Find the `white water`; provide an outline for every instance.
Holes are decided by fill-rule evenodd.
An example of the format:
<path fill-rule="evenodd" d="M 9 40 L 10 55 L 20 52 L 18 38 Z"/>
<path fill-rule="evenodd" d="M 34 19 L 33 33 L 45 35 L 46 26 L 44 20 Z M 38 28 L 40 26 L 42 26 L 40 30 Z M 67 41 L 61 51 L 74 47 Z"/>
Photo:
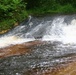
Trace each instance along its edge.
<path fill-rule="evenodd" d="M 10 36 L 6 35 L 5 36 L 0 38 L 0 48 L 8 46 L 14 44 L 20 44 L 25 42 L 37 40 L 33 37 L 33 35 L 37 35 L 38 33 L 38 36 L 41 30 L 42 34 L 42 39 L 41 37 L 42 41 L 59 41 L 63 43 L 64 44 L 76 44 L 76 19 L 71 20 L 71 22 L 69 23 L 64 22 L 65 18 L 66 17 L 57 17 L 52 20 L 54 21 L 50 20 L 45 22 L 44 21 L 39 24 L 29 31 L 30 32 L 24 33 L 17 33 L 20 34 L 25 34 L 25 39 L 23 36 L 23 38 L 18 36 L 18 37 L 15 35 L 8 35 Z M 30 38 L 27 37 L 27 33 L 30 37 Z M 21 32 L 22 30 L 22 25 L 21 27 Z M 34 23 L 30 22 L 28 23 L 32 23 L 32 24 Z M 42 32 L 43 29 L 44 32 Z M 19 28 L 20 30 L 20 27 Z"/>
<path fill-rule="evenodd" d="M 68 24 L 64 22 L 64 18 L 58 18 L 54 19 L 52 23 L 52 27 L 50 26 L 48 27 L 46 32 L 42 39 L 44 41 L 59 41 L 63 43 L 64 44 L 68 44 L 66 43 L 72 44 L 76 44 L 76 19 L 73 19 L 70 24 Z"/>
<path fill-rule="evenodd" d="M 25 42 L 34 41 L 34 39 L 30 38 L 24 38 L 26 39 L 22 38 L 18 38 L 17 36 L 8 36 L 10 37 L 6 36 L 1 38 L 0 39 L 0 48 L 1 48 L 11 45 L 20 44 Z"/>

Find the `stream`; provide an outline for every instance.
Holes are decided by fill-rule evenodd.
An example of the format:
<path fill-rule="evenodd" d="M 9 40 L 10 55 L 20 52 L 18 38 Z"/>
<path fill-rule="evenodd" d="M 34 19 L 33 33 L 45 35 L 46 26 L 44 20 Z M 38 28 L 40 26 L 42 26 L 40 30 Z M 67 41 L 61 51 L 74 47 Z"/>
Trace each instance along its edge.
<path fill-rule="evenodd" d="M 51 68 L 53 68 L 59 65 L 65 66 L 64 63 L 66 63 L 76 61 L 76 16 L 75 14 L 73 15 L 61 15 L 49 16 L 39 17 L 35 17 L 29 16 L 29 19 L 24 21 L 25 22 L 23 22 L 18 26 L 8 32 L 7 33 L 0 36 L 0 49 L 11 46 L 12 45 L 21 44 L 29 42 L 38 40 L 41 41 L 46 41 L 46 43 L 41 45 L 34 46 L 32 50 L 31 51 L 31 52 L 25 54 L 19 55 L 10 56 L 5 58 L 0 58 L 0 75 L 44 75 L 40 73 L 42 73 L 48 69 Z M 38 72 L 37 72 L 34 74 L 33 72 L 28 73 L 30 69 L 31 70 L 35 68 L 38 68 Z M 48 75 L 52 75 L 50 74 L 45 74 Z M 67 75 L 69 75 L 68 73 Z"/>

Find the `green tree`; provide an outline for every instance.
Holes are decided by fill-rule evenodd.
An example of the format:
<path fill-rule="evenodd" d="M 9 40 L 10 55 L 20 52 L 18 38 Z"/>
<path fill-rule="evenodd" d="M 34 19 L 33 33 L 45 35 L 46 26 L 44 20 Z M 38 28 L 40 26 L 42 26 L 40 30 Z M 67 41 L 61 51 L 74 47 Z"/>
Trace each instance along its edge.
<path fill-rule="evenodd" d="M 24 11 L 25 9 L 26 11 L 26 3 L 23 3 L 22 0 L 0 0 L 0 15 L 1 15 L 0 19 L 5 18 L 9 18 L 7 17 L 12 18 L 16 18 L 21 15 Z"/>
<path fill-rule="evenodd" d="M 15 23 L 21 22 L 23 20 L 27 17 L 26 6 L 26 2 L 23 2 L 23 0 L 0 0 L 0 32 L 2 30 L 9 29 L 13 27 Z"/>

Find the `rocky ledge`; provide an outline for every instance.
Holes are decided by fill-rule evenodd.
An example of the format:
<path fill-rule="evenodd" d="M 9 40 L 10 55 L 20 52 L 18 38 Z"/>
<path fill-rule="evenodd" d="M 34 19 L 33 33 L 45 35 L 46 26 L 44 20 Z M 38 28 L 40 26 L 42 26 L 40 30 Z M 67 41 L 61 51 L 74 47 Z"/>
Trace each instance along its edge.
<path fill-rule="evenodd" d="M 69 61 L 70 59 L 67 60 L 67 62 L 57 64 L 52 67 L 48 66 L 50 67 L 48 67 L 43 66 L 45 67 L 38 66 L 33 67 L 35 68 L 28 69 L 27 66 L 28 68 L 27 63 L 28 65 L 30 63 L 31 64 L 31 62 L 30 62 L 29 61 L 32 61 L 33 60 L 28 57 L 27 59 L 25 56 L 23 58 L 23 56 L 18 58 L 18 57 L 19 56 L 24 55 L 27 53 L 29 53 L 27 54 L 31 53 L 32 49 L 33 51 L 35 47 L 41 46 L 46 44 L 48 43 L 43 41 L 39 41 L 35 40 L 37 41 L 33 41 L 21 44 L 12 45 L 4 48 L 0 48 L 0 74 L 2 75 L 6 75 L 4 74 L 8 75 L 12 74 L 11 75 L 76 75 L 76 55 L 74 55 L 70 58 L 73 60 Z M 16 73 L 16 71 L 19 72 L 21 71 L 21 73 L 19 74 L 20 73 Z M 15 58 L 14 58 L 16 55 L 17 57 Z M 28 59 L 28 62 L 28 63 L 26 62 Z M 40 57 L 39 60 L 41 60 Z M 34 60 L 33 63 L 35 62 Z M 25 67 L 26 66 L 26 69 Z"/>
<path fill-rule="evenodd" d="M 33 41 L 29 42 L 20 44 L 12 45 L 9 46 L 4 48 L 0 48 L 0 58 L 2 58 L 16 55 L 20 55 L 30 52 L 32 50 L 33 50 L 34 47 L 40 45 L 45 44 L 45 42 L 39 41 L 35 40 L 37 41 Z"/>
<path fill-rule="evenodd" d="M 61 64 L 56 66 L 52 68 L 40 69 L 42 68 L 36 68 L 29 70 L 28 71 L 23 73 L 23 75 L 76 75 L 76 62 L 69 62 L 67 63 Z"/>

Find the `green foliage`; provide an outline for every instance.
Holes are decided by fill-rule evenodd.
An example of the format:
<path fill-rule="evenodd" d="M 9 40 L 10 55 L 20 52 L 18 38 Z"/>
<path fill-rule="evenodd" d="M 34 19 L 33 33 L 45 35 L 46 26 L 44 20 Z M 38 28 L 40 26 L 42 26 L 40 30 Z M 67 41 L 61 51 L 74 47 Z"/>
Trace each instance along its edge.
<path fill-rule="evenodd" d="M 14 25 L 15 22 L 20 22 L 26 18 L 28 14 L 27 15 L 26 8 L 26 3 L 21 0 L 0 0 L 0 30 L 5 29 L 7 29 L 14 26 L 11 25 Z M 7 19 L 8 19 L 8 20 L 7 21 Z M 2 27 L 2 25 L 3 25 L 3 26 Z"/>
<path fill-rule="evenodd" d="M 15 22 L 15 20 L 13 19 L 5 19 L 4 21 L 0 22 L 0 32 L 3 30 L 9 29 L 13 28 L 13 26 Z"/>
<path fill-rule="evenodd" d="M 61 4 L 58 10 L 59 12 L 64 13 L 71 13 L 75 12 L 75 10 L 71 4 L 66 4 L 68 5 L 61 6 Z"/>
<path fill-rule="evenodd" d="M 49 14 L 56 13 L 75 13 L 76 11 L 76 0 L 40 0 L 39 1 L 38 3 L 37 1 L 38 1 L 38 0 L 37 0 L 36 1 L 37 3 L 35 5 L 34 3 L 34 7 L 30 7 L 29 2 L 32 6 L 33 2 L 34 2 L 35 2 L 34 0 L 32 3 L 32 1 L 28 0 L 27 5 L 28 5 L 27 8 L 28 6 L 30 10 L 27 11 L 33 14 L 41 14 L 39 13 L 44 14 L 51 13 Z M 38 4 L 38 5 L 37 6 L 37 4 Z"/>
<path fill-rule="evenodd" d="M 1 15 L 0 19 L 5 18 L 9 18 L 7 17 L 11 18 L 15 18 L 16 19 L 17 18 L 18 20 L 17 16 L 18 16 L 24 12 L 25 11 L 21 11 L 21 10 L 25 10 L 26 11 L 25 7 L 26 9 L 26 3 L 23 3 L 22 0 L 1 0 L 0 3 L 0 15 Z"/>

